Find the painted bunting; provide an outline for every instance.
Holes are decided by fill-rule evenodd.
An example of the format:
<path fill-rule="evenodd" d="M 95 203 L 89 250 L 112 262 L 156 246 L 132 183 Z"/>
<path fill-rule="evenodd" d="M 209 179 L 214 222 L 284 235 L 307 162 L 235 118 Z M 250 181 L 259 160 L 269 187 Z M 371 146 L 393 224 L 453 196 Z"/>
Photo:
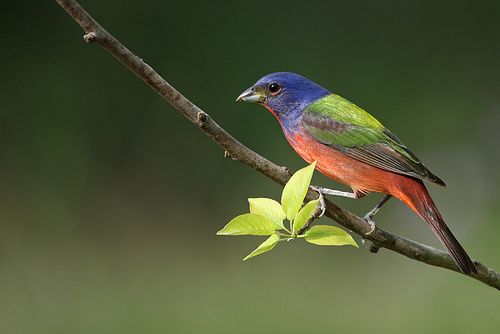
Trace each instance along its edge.
<path fill-rule="evenodd" d="M 374 226 L 373 217 L 386 201 L 392 197 L 398 198 L 420 216 L 430 227 L 437 237 L 447 249 L 459 269 L 466 274 L 477 272 L 474 264 L 447 226 L 426 188 L 423 181 L 445 186 L 444 182 L 427 168 L 422 163 L 398 138 L 375 118 L 353 103 L 335 94 L 302 76 L 287 72 L 279 72 L 264 76 L 239 96 L 236 100 L 261 104 L 275 116 L 280 124 L 286 138 L 295 151 L 308 163 L 316 161 L 316 169 L 328 177 L 352 188 L 353 193 L 323 188 L 317 189 L 323 194 L 359 198 L 371 192 L 378 192 L 386 194 L 382 199 L 364 218 Z"/>

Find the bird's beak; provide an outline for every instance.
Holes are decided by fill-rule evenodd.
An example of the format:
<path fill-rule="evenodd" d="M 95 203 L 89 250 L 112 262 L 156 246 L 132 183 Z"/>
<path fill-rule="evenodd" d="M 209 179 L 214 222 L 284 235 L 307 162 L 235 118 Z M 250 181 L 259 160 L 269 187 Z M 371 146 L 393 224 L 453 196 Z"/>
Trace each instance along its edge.
<path fill-rule="evenodd" d="M 236 101 L 242 101 L 252 103 L 257 103 L 264 102 L 266 97 L 265 96 L 265 95 L 258 91 L 257 91 L 253 86 L 245 91 L 237 97 Z"/>

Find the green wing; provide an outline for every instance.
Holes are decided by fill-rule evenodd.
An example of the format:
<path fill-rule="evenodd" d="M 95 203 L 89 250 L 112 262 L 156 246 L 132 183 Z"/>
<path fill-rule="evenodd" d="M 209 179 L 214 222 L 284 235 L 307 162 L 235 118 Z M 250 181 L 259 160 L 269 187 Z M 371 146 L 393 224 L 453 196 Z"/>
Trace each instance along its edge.
<path fill-rule="evenodd" d="M 303 113 L 302 122 L 307 131 L 319 142 L 338 150 L 351 157 L 363 162 L 382 169 L 430 181 L 445 186 L 444 182 L 428 170 L 414 154 L 410 152 L 400 140 L 372 116 L 351 102 L 335 94 L 331 94 L 311 104 Z"/>

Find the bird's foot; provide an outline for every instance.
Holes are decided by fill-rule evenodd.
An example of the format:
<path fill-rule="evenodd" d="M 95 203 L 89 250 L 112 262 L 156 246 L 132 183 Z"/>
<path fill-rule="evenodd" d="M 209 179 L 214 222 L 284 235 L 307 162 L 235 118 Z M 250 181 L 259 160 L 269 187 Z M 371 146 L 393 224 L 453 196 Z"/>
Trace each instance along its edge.
<path fill-rule="evenodd" d="M 326 210 L 325 198 L 321 190 L 324 188 L 313 186 L 311 186 L 312 189 L 318 193 L 318 197 L 320 205 L 320 213 L 317 217 L 317 218 L 321 218 L 324 214 Z"/>
<path fill-rule="evenodd" d="M 363 219 L 370 224 L 370 230 L 364 234 L 367 236 L 371 235 L 375 230 L 376 229 L 376 225 L 373 219 L 373 214 L 372 216 L 369 212 L 367 215 L 365 215 Z M 377 246 L 372 242 L 363 238 L 362 237 L 362 242 L 365 247 L 371 252 L 373 253 L 377 253 L 379 249 L 379 247 Z"/>
<path fill-rule="evenodd" d="M 365 215 L 363 219 L 370 225 L 370 229 L 369 231 L 365 233 L 365 235 L 369 235 L 373 233 L 375 231 L 376 227 L 375 221 L 373 219 L 373 215 L 369 214 Z"/>

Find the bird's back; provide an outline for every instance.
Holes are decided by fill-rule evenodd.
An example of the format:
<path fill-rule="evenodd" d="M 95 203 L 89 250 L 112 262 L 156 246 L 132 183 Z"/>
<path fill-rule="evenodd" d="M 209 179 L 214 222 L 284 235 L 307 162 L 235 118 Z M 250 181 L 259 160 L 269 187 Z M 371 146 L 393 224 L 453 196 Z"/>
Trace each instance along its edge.
<path fill-rule="evenodd" d="M 390 131 L 386 128 L 374 117 L 353 103 L 335 94 L 331 94 L 316 101 L 303 110 L 302 123 L 303 128 L 314 140 L 335 150 L 339 151 L 343 154 L 359 161 L 381 169 L 395 173 L 406 175 L 436 183 L 444 186 L 444 182 L 428 170 L 416 156 Z"/>

